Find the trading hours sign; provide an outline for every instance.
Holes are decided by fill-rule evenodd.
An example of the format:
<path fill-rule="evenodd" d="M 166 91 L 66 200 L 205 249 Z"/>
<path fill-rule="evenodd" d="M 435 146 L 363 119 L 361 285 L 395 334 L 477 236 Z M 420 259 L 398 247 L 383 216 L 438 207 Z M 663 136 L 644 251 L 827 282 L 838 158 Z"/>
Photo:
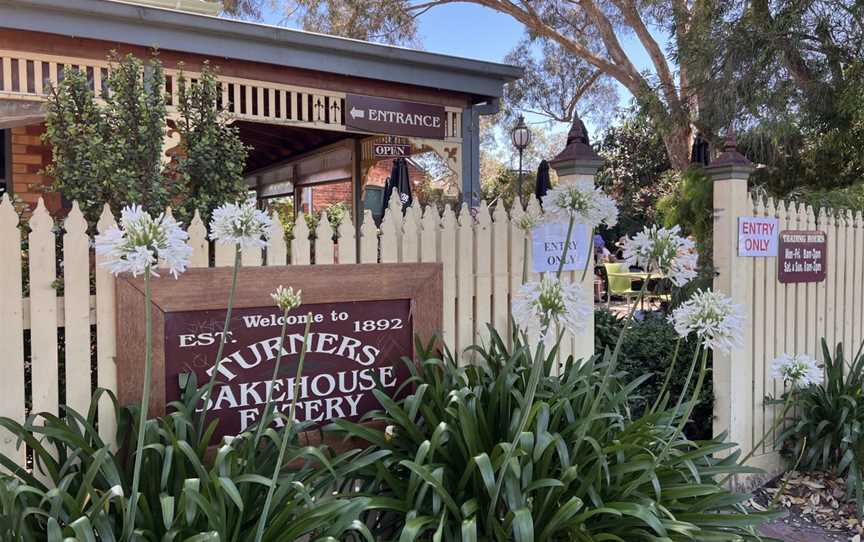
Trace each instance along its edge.
<path fill-rule="evenodd" d="M 337 418 L 357 420 L 365 413 L 380 406 L 372 391 L 378 387 L 390 395 L 410 376 L 401 358 L 412 358 L 415 333 L 425 341 L 441 326 L 441 272 L 439 264 L 391 264 L 387 265 L 244 268 L 240 274 L 236 307 L 233 311 L 216 385 L 210 401 L 208 419 L 219 419 L 216 437 L 239 434 L 260 419 L 270 389 L 276 408 L 287 414 L 292 403 L 295 382 L 298 390 L 296 418 L 319 427 Z M 218 280 L 230 268 L 192 270 L 177 281 L 167 278 L 154 280 L 154 401 L 150 409 L 161 414 L 167 404 L 181 399 L 182 384 L 193 372 L 201 385 L 212 373 L 225 318 L 229 281 Z M 124 279 L 118 283 L 118 355 L 120 380 L 119 395 L 124 404 L 140 400 L 143 353 L 143 300 L 140 280 Z M 285 318 L 268 297 L 279 283 L 303 289 L 304 304 Z M 303 373 L 297 382 L 296 374 L 306 323 L 312 319 Z M 280 374 L 271 379 L 279 352 L 282 323 L 286 323 Z M 379 273 L 369 273 L 369 268 L 380 268 Z"/>
<path fill-rule="evenodd" d="M 785 230 L 780 233 L 779 244 L 778 280 L 782 283 L 820 282 L 825 279 L 826 274 L 827 250 L 827 236 L 823 231 L 801 230 Z"/>

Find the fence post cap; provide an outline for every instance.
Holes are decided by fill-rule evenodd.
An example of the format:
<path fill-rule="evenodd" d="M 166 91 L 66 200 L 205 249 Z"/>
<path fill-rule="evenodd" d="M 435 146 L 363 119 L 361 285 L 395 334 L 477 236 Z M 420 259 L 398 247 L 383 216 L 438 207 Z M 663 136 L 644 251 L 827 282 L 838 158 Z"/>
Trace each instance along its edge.
<path fill-rule="evenodd" d="M 567 137 L 567 143 L 564 149 L 548 163 L 554 169 L 559 176 L 578 174 L 594 175 L 603 164 L 603 160 L 591 146 L 586 128 L 575 110 L 571 128 Z"/>
<path fill-rule="evenodd" d="M 705 173 L 709 175 L 714 180 L 742 180 L 746 181 L 755 168 L 751 161 L 737 150 L 737 139 L 734 128 L 730 126 L 726 133 L 723 151 L 718 158 L 705 168 Z"/>

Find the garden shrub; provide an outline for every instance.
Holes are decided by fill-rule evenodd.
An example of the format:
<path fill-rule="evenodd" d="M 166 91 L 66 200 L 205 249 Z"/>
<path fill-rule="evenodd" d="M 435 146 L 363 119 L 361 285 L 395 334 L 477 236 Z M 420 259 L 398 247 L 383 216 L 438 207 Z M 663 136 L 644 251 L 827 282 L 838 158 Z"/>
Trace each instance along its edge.
<path fill-rule="evenodd" d="M 177 93 L 177 115 L 173 129 L 179 136 L 179 146 L 167 157 L 163 144 L 169 129 L 166 97 L 163 92 L 166 79 L 162 65 L 156 56 L 144 61 L 130 54 L 123 57 L 113 54 L 109 58 L 112 64 L 103 89 L 92 90 L 85 72 L 69 67 L 58 85 L 49 89 L 46 105 L 46 132 L 43 138 L 52 150 L 52 162 L 43 173 L 53 179 L 52 187 L 70 201 L 77 201 L 90 226 L 94 228 L 106 203 L 115 213 L 125 205 L 140 204 L 147 210 L 158 214 L 171 204 L 175 217 L 188 224 L 197 209 L 206 223 L 213 209 L 223 202 L 245 197 L 248 189 L 242 178 L 248 154 L 236 126 L 229 125 L 221 95 L 215 70 L 206 62 L 193 82 L 182 74 L 173 80 Z"/>
<path fill-rule="evenodd" d="M 330 496 L 333 480 L 363 462 L 354 463 L 357 452 L 335 455 L 325 447 L 300 446 L 296 435 L 304 425 L 285 424 L 281 430 L 267 428 L 260 446 L 253 445 L 253 432 L 246 432 L 220 445 L 211 457 L 207 450 L 215 423 L 201 433 L 196 432 L 196 408 L 202 396 L 191 380 L 182 402 L 172 403 L 172 413 L 147 421 L 141 490 L 133 540 L 252 541 L 277 458 L 283 431 L 291 431 L 285 462 L 297 468 L 283 470 L 275 494 L 274 509 L 262 541 L 295 540 L 310 534 L 313 540 L 328 536 L 337 537 L 363 526 L 353 522 L 368 503 L 365 498 L 337 499 Z M 30 415 L 23 426 L 8 418 L 0 418 L 0 426 L 34 450 L 34 473 L 18 467 L 12 459 L 0 455 L 0 465 L 12 475 L 0 474 L 0 540 L 14 542 L 78 540 L 83 541 L 111 541 L 123 539 L 123 518 L 128 508 L 132 473 L 132 454 L 112 451 L 99 437 L 95 424 L 98 399 L 113 401 L 119 420 L 119 440 L 127 450 L 135 450 L 137 408 L 120 410 L 111 392 L 97 390 L 89 412 L 84 416 L 64 406 L 62 418 L 46 413 Z"/>
<path fill-rule="evenodd" d="M 822 345 L 824 364 L 824 380 L 821 384 L 792 389 L 789 406 L 788 427 L 778 435 L 778 443 L 784 447 L 789 460 L 803 470 L 826 470 L 847 478 L 847 487 L 858 501 L 859 515 L 864 511 L 864 483 L 862 479 L 862 467 L 864 463 L 864 360 L 863 345 L 850 360 L 841 342 L 832 353 L 823 338 Z"/>
<path fill-rule="evenodd" d="M 366 415 L 371 427 L 340 420 L 330 429 L 371 443 L 359 458 L 380 457 L 355 471 L 356 479 L 347 481 L 345 489 L 370 499 L 371 511 L 364 516 L 371 532 L 382 540 L 598 541 L 603 540 L 757 540 L 753 527 L 772 516 L 746 513 L 741 505 L 749 497 L 733 493 L 713 481 L 715 476 L 736 472 L 755 472 L 736 465 L 737 452 L 718 460 L 715 454 L 735 447 L 720 440 L 692 441 L 675 434 L 675 416 L 669 411 L 634 418 L 627 400 L 649 377 L 643 375 L 631 381 L 619 371 L 602 384 L 611 360 L 594 357 L 581 363 L 569 358 L 560 377 L 549 375 L 557 352 L 533 351 L 517 338 L 511 351 L 493 331 L 489 349 L 474 348 L 475 364 L 462 366 L 449 354 L 440 359 L 425 349 L 418 365 L 406 360 L 413 377 L 402 389 L 409 394 L 398 402 L 376 391 L 384 409 Z M 538 363 L 545 367 L 525 432 L 515 438 L 531 370 Z M 504 458 L 513 441 L 518 443 L 507 468 L 500 501 L 491 500 Z"/>
<path fill-rule="evenodd" d="M 640 320 L 634 320 L 623 339 L 617 368 L 634 377 L 648 375 L 647 379 L 636 389 L 628 402 L 635 415 L 640 415 L 654 404 L 661 389 L 676 348 L 679 338 L 673 326 L 661 312 L 649 312 Z M 691 438 L 706 439 L 712 437 L 713 403 L 713 388 L 709 377 L 703 388 L 701 398 L 692 415 L 692 423 L 687 426 L 687 433 Z M 601 356 L 606 349 L 612 351 L 624 326 L 624 321 L 608 310 L 595 310 L 595 353 Z M 681 340 L 676 365 L 669 384 L 673 398 L 681 395 L 691 361 L 696 349 L 696 341 L 692 340 Z"/>

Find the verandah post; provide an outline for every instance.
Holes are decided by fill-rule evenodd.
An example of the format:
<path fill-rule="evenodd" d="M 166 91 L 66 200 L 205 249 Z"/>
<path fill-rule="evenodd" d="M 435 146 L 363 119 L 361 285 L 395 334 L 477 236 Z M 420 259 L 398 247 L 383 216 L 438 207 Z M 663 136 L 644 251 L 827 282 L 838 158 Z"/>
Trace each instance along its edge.
<path fill-rule="evenodd" d="M 752 351 L 753 317 L 760 318 L 765 315 L 753 315 L 753 289 L 752 278 L 753 258 L 738 257 L 738 217 L 752 215 L 747 182 L 754 168 L 751 162 L 737 151 L 734 131 L 730 128 L 727 134 L 723 152 L 704 172 L 713 180 L 713 262 L 715 270 L 713 289 L 730 297 L 734 302 L 744 307 L 747 320 L 742 346 L 727 352 L 713 351 L 714 435 L 728 432 L 727 440 L 739 444 L 743 454 L 749 453 L 753 445 L 753 366 Z M 733 484 L 742 482 L 733 478 Z M 762 398 L 755 398 L 761 403 Z"/>
<path fill-rule="evenodd" d="M 590 145 L 587 131 L 581 119 L 574 113 L 572 125 L 568 134 L 566 147 L 554 158 L 549 163 L 550 167 L 554 169 L 558 177 L 558 182 L 566 184 L 581 181 L 588 181 L 594 184 L 596 175 L 603 162 L 601 158 Z M 574 339 L 572 354 L 575 360 L 586 359 L 594 354 L 594 317 L 592 313 L 584 331 Z M 576 281 L 582 278 L 582 286 L 585 293 L 589 298 L 589 302 L 593 297 L 594 287 L 593 254 L 588 254 L 588 260 L 589 272 L 585 273 L 583 279 L 581 270 L 565 272 L 564 277 Z M 585 233 L 589 237 L 581 243 L 574 239 L 576 246 L 590 247 L 592 231 Z M 566 348 L 562 346 L 562 351 L 567 352 Z"/>

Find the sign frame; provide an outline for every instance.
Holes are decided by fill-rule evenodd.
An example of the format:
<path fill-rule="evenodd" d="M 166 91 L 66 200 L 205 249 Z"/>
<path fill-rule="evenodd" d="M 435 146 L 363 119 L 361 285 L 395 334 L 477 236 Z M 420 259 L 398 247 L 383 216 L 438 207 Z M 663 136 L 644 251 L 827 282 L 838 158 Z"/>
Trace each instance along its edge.
<path fill-rule="evenodd" d="M 247 267 L 238 273 L 234 308 L 275 308 L 271 294 L 279 284 L 302 290 L 304 304 L 314 304 L 386 300 L 409 300 L 413 327 L 411 333 L 426 345 L 432 338 L 440 337 L 443 318 L 443 269 L 441 263 L 345 264 Z M 160 416 L 166 413 L 165 315 L 169 313 L 226 309 L 233 269 L 228 267 L 190 269 L 177 279 L 167 276 L 151 278 L 152 294 L 151 313 L 153 321 L 153 367 L 150 405 L 148 409 L 150 416 Z M 116 334 L 117 394 L 120 405 L 139 404 L 142 398 L 145 331 L 144 321 L 145 299 L 143 278 L 124 275 L 116 279 Z M 322 432 L 316 429 L 305 433 L 308 442 L 320 442 Z M 411 357 L 415 359 L 417 354 L 412 340 Z"/>

